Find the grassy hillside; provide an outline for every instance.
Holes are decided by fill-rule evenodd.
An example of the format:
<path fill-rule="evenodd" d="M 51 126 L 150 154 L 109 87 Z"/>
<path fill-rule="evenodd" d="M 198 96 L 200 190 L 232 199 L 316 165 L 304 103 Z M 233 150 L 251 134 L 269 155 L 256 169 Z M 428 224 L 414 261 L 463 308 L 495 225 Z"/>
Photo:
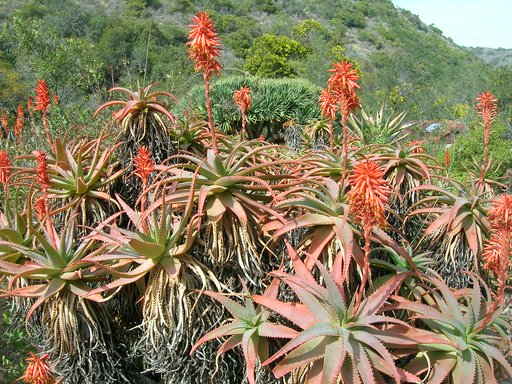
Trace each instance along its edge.
<path fill-rule="evenodd" d="M 494 66 L 503 66 L 512 67 L 512 49 L 508 49 L 500 48 L 497 49 L 480 47 L 472 47 L 467 49 L 478 57 L 485 61 Z"/>

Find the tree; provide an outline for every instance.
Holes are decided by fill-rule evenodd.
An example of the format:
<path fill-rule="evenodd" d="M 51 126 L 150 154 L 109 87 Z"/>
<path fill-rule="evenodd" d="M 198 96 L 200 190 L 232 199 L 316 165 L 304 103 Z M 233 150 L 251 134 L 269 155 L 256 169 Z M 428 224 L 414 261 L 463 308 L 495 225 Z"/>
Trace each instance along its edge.
<path fill-rule="evenodd" d="M 284 36 L 280 36 L 268 34 L 264 34 L 254 40 L 253 46 L 249 49 L 247 59 L 244 65 L 244 69 L 254 75 L 261 77 L 279 78 L 282 77 L 296 77 L 299 71 L 299 63 L 294 60 L 305 58 L 307 51 L 305 47 L 297 41 Z"/>

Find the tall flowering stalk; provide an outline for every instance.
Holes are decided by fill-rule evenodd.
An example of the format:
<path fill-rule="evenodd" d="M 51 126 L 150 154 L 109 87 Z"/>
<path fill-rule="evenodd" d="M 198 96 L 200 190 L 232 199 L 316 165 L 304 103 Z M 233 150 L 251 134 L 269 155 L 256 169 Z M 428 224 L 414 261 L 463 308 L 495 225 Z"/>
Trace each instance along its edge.
<path fill-rule="evenodd" d="M 47 230 L 50 236 L 53 246 L 57 248 L 57 244 L 55 236 L 55 229 L 52 224 L 49 212 L 48 195 L 48 190 L 50 186 L 50 178 L 48 172 L 47 154 L 43 151 L 34 151 L 37 163 L 35 172 L 36 174 L 35 182 L 39 184 L 42 192 L 41 197 L 37 199 L 34 208 L 40 220 L 44 219 L 45 217 Z"/>
<path fill-rule="evenodd" d="M 241 109 L 242 125 L 241 138 L 243 141 L 245 137 L 247 116 L 246 115 L 247 110 L 251 107 L 251 90 L 245 86 L 240 89 L 234 92 L 233 97 L 235 104 Z"/>
<path fill-rule="evenodd" d="M 8 120 L 7 115 L 4 111 L 2 114 L 2 119 L 1 121 L 3 129 L 6 133 L 6 135 L 9 131 Z M 1 135 L 0 135 L 1 138 L 3 136 Z"/>
<path fill-rule="evenodd" d="M 492 316 L 500 304 L 503 304 L 505 297 L 505 290 L 509 274 L 509 269 L 511 264 L 512 250 L 512 195 L 505 194 L 494 200 L 493 201 L 491 210 L 489 211 L 488 218 L 491 224 L 491 231 L 490 236 L 486 243 L 482 254 L 482 258 L 484 262 L 484 269 L 495 276 L 498 286 L 496 297 L 481 327 L 482 328 L 491 321 Z"/>
<path fill-rule="evenodd" d="M 333 68 L 329 70 L 332 73 L 328 80 L 328 90 L 332 93 L 335 103 L 338 105 L 342 120 L 343 132 L 343 165 L 342 184 L 344 184 L 346 179 L 346 173 L 348 153 L 348 119 L 350 115 L 360 104 L 359 99 L 355 90 L 361 87 L 357 83 L 361 76 L 357 75 L 357 70 L 352 69 L 352 64 L 342 59 L 342 63 L 333 63 Z M 331 129 L 331 141 L 333 140 Z"/>
<path fill-rule="evenodd" d="M 349 178 L 349 183 L 351 188 L 349 194 L 350 208 L 350 212 L 363 226 L 365 244 L 364 247 L 364 260 L 362 282 L 356 297 L 355 312 L 361 303 L 366 283 L 368 279 L 370 271 L 369 266 L 369 259 L 371 247 L 371 234 L 374 227 L 385 227 L 386 223 L 385 214 L 385 208 L 388 204 L 388 198 L 390 193 L 390 189 L 387 182 L 384 178 L 384 169 L 377 163 L 371 160 L 363 160 L 355 165 Z"/>
<path fill-rule="evenodd" d="M 138 155 L 134 159 L 135 170 L 135 174 L 141 179 L 143 187 L 142 191 L 141 200 L 141 212 L 144 212 L 146 203 L 146 194 L 148 186 L 149 179 L 151 175 L 155 169 L 155 166 L 151 151 L 145 146 L 139 147 Z M 143 224 L 144 227 L 144 221 Z"/>
<path fill-rule="evenodd" d="M 21 143 L 21 132 L 23 128 L 24 124 L 24 119 L 25 119 L 24 115 L 24 111 L 23 107 L 19 104 L 17 111 L 17 118 L 16 123 L 14 128 L 14 132 L 17 139 L 18 143 Z"/>
<path fill-rule="evenodd" d="M 27 358 L 26 361 L 28 364 L 23 376 L 19 380 L 23 380 L 24 383 L 35 384 L 53 384 L 56 382 L 54 376 L 48 363 L 49 354 L 45 354 L 41 356 L 38 356 L 31 352 L 30 353 L 31 357 Z"/>
<path fill-rule="evenodd" d="M 35 109 L 35 107 L 32 98 L 29 96 L 27 96 L 27 109 L 30 115 L 31 114 L 32 114 Z"/>
<path fill-rule="evenodd" d="M 214 71 L 219 77 L 221 66 L 217 59 L 220 55 L 219 52 L 221 45 L 213 23 L 208 14 L 204 12 L 198 12 L 191 20 L 192 24 L 189 27 L 189 40 L 187 44 L 189 47 L 189 57 L 195 64 L 195 72 L 202 72 L 205 85 L 205 92 L 206 106 L 208 117 L 208 121 L 214 154 L 218 154 L 216 134 L 213 119 L 211 104 L 210 89 L 210 80 Z"/>
<path fill-rule="evenodd" d="M 41 111 L 43 116 L 43 122 L 45 130 L 46 136 L 47 141 L 50 147 L 53 148 L 47 117 L 47 111 L 50 105 L 50 94 L 45 80 L 38 80 L 36 87 L 36 104 L 35 111 Z"/>
<path fill-rule="evenodd" d="M 474 100 L 479 102 L 476 107 L 477 112 L 481 117 L 483 122 L 484 128 L 484 151 L 483 162 L 481 170 L 479 179 L 477 184 L 477 188 L 483 187 L 483 182 L 485 173 L 485 169 L 488 161 L 489 154 L 490 132 L 490 127 L 492 123 L 498 112 L 498 107 L 497 105 L 498 99 L 488 91 L 482 93 Z"/>
<path fill-rule="evenodd" d="M 327 120 L 329 125 L 330 139 L 330 152 L 334 152 L 334 141 L 333 124 L 335 120 L 338 107 L 337 104 L 338 101 L 332 91 L 328 88 L 321 90 L 319 101 L 321 114 Z"/>
<path fill-rule="evenodd" d="M 4 185 L 4 190 L 6 190 L 11 172 L 11 164 L 8 153 L 4 151 L 0 151 L 0 184 Z"/>

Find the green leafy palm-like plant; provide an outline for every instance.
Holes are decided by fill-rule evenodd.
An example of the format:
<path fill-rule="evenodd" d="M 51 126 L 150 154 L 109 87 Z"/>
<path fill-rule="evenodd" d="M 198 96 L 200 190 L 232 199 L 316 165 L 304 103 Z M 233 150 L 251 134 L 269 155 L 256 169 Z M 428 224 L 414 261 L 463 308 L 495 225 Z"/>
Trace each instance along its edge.
<path fill-rule="evenodd" d="M 272 323 L 268 320 L 272 312 L 261 306 L 255 306 L 252 297 L 245 291 L 244 305 L 239 304 L 220 293 L 206 291 L 203 293 L 213 298 L 223 305 L 233 317 L 230 322 L 219 327 L 209 332 L 200 338 L 192 348 L 192 353 L 202 344 L 210 340 L 222 337 L 229 336 L 219 349 L 217 353 L 219 355 L 224 353 L 233 348 L 240 346 L 244 355 L 246 366 L 247 377 L 250 384 L 255 384 L 255 372 L 257 372 L 258 362 L 261 364 L 269 358 L 269 338 L 293 338 L 298 332 L 286 326 Z M 265 292 L 263 296 L 270 299 L 277 299 L 279 284 L 279 279 L 274 279 Z"/>
<path fill-rule="evenodd" d="M 400 286 L 408 274 L 400 274 L 395 276 L 361 302 L 360 308 L 354 308 L 354 300 L 347 304 L 347 299 L 340 285 L 340 280 L 334 275 L 329 274 L 321 264 L 317 264 L 325 283 L 325 287 L 318 284 L 311 273 L 297 256 L 292 256 L 296 275 L 285 275 L 280 278 L 293 290 L 301 303 L 288 303 L 262 296 L 254 296 L 255 302 L 274 311 L 298 326 L 302 330 L 263 364 L 269 364 L 283 357 L 273 370 L 277 379 L 293 371 L 306 370 L 305 383 L 317 383 L 328 384 L 335 383 L 339 378 L 346 383 L 369 383 L 384 382 L 383 376 L 391 376 L 394 382 L 399 383 L 404 380 L 420 382 L 418 378 L 401 369 L 397 368 L 394 357 L 390 351 L 391 347 L 413 347 L 421 339 L 427 336 L 398 320 L 379 313 L 391 294 Z"/>
<path fill-rule="evenodd" d="M 423 375 L 423 382 L 432 384 L 439 383 L 449 383 L 488 384 L 501 382 L 498 371 L 502 371 L 512 379 L 512 369 L 506 357 L 510 350 L 510 317 L 504 316 L 502 306 L 488 317 L 488 312 L 492 305 L 488 288 L 480 285 L 477 275 L 471 275 L 473 284 L 471 289 L 460 292 L 453 292 L 441 279 L 429 278 L 431 286 L 427 286 L 424 296 L 426 303 L 408 301 L 398 296 L 393 298 L 399 302 L 400 308 L 412 311 L 415 319 L 419 319 L 429 330 L 437 334 L 439 338 L 450 342 L 446 344 L 421 344 L 417 355 L 405 368 L 416 375 Z M 482 295 L 482 288 L 486 295 Z"/>

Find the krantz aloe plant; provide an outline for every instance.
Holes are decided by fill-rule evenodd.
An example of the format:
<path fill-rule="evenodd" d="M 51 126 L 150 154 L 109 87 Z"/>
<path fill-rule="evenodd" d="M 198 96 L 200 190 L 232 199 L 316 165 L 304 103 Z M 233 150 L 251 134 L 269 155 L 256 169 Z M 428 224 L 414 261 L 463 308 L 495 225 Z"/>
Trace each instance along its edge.
<path fill-rule="evenodd" d="M 213 339 L 226 336 L 230 337 L 222 344 L 217 353 L 218 355 L 222 354 L 235 347 L 241 346 L 244 356 L 246 364 L 246 372 L 249 383 L 256 384 L 255 374 L 258 370 L 258 363 L 260 364 L 268 359 L 270 351 L 269 342 L 270 338 L 288 339 L 297 336 L 297 331 L 286 326 L 272 323 L 268 320 L 272 313 L 269 310 L 260 306 L 255 306 L 253 299 L 247 291 L 247 287 L 245 285 L 244 302 L 245 306 L 238 303 L 230 299 L 226 296 L 220 293 L 205 291 L 204 293 L 221 303 L 229 312 L 233 317 L 230 322 L 219 327 L 209 332 L 199 339 L 193 347 L 191 353 L 193 353 L 199 345 Z M 278 294 L 279 285 L 280 281 L 275 277 L 262 296 L 275 301 Z"/>
<path fill-rule="evenodd" d="M 226 267 L 233 268 L 236 264 L 239 272 L 246 277 L 251 284 L 258 285 L 268 259 L 263 259 L 265 243 L 258 228 L 264 219 L 269 216 L 279 217 L 278 213 L 269 206 L 275 196 L 276 191 L 289 185 L 286 181 L 294 182 L 292 174 L 280 171 L 277 167 L 289 164 L 289 160 L 281 160 L 277 155 L 272 153 L 277 147 L 253 141 L 240 143 L 228 151 L 221 151 L 216 156 L 212 150 L 208 150 L 206 158 L 185 154 L 172 158 L 176 163 L 163 171 L 156 182 L 173 187 L 173 193 L 164 192 L 169 196 L 169 202 L 178 207 L 182 207 L 189 203 L 192 196 L 195 208 L 201 217 L 201 225 L 198 244 L 202 244 L 203 259 L 221 271 Z M 189 194 L 193 184 L 193 196 Z"/>
<path fill-rule="evenodd" d="M 288 246 L 296 274 L 277 274 L 296 295 L 300 302 L 283 302 L 270 297 L 254 295 L 255 302 L 275 312 L 302 330 L 265 362 L 264 366 L 280 359 L 273 369 L 274 374 L 278 378 L 295 371 L 305 373 L 304 383 L 334 383 L 340 380 L 344 383 L 371 383 L 384 382 L 384 377 L 390 377 L 396 383 L 407 381 L 420 382 L 417 377 L 396 366 L 392 350 L 413 347 L 421 340 L 426 341 L 431 339 L 429 334 L 413 328 L 397 319 L 379 313 L 391 295 L 401 284 L 408 274 L 400 274 L 395 276 L 361 302 L 359 308 L 355 308 L 355 297 L 349 298 L 341 287 L 342 282 L 339 276 L 328 272 L 321 263 L 317 264 L 326 287 L 319 284 L 304 263 L 297 256 L 292 249 Z"/>
<path fill-rule="evenodd" d="M 512 379 L 512 368 L 506 357 L 510 350 L 510 316 L 503 315 L 503 307 L 496 309 L 491 301 L 490 292 L 487 287 L 481 285 L 476 275 L 471 275 L 473 284 L 471 289 L 453 292 L 442 280 L 433 278 L 426 280 L 431 283 L 425 287 L 424 302 L 411 302 L 399 296 L 392 297 L 400 304 L 394 306 L 412 311 L 411 319 L 419 319 L 429 330 L 450 343 L 440 344 L 421 344 L 417 355 L 406 367 L 410 372 L 422 377 L 423 381 L 429 383 L 451 383 L 485 384 L 501 382 L 500 372 Z"/>
<path fill-rule="evenodd" d="M 28 301 L 31 305 L 26 315 L 27 327 L 32 332 L 41 332 L 35 335 L 37 342 L 42 344 L 42 348 L 49 353 L 57 371 L 71 380 L 77 382 L 92 383 L 101 380 L 107 383 L 122 382 L 123 376 L 119 370 L 118 357 L 114 349 L 110 326 L 110 316 L 106 307 L 94 302 L 103 299 L 100 295 L 94 294 L 92 285 L 104 279 L 106 275 L 104 271 L 95 269 L 86 259 L 104 253 L 105 246 L 98 246 L 93 240 L 75 241 L 76 214 L 71 216 L 59 231 L 52 225 L 29 227 L 34 237 L 34 244 L 27 246 L 22 238 L 13 235 L 8 237 L 10 241 L 0 240 L 0 247 L 22 254 L 24 259 L 18 259 L 18 263 L 0 260 L 0 273 L 10 276 L 8 291 L 3 292 L 3 297 L 17 297 Z M 92 362 L 88 369 L 82 365 L 84 359 Z M 23 279 L 23 284 L 16 284 Z"/>

